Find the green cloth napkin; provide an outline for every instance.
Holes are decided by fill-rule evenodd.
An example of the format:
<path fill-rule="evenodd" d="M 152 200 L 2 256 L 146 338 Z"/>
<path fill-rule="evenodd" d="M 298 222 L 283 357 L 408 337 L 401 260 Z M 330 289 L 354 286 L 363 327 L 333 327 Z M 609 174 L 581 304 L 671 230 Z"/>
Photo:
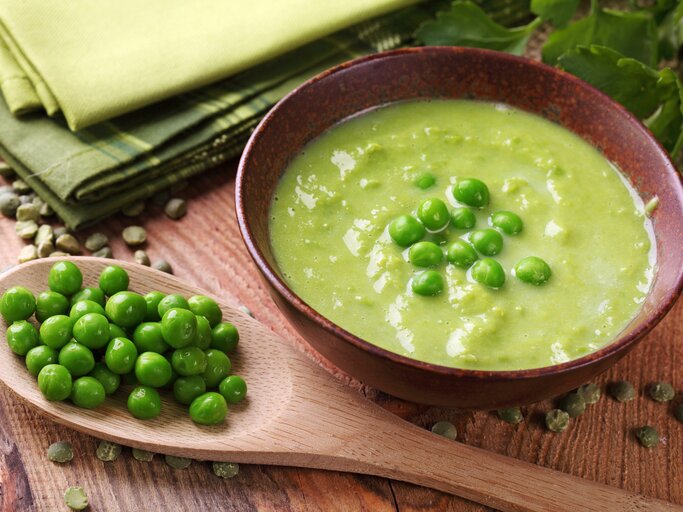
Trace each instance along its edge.
<path fill-rule="evenodd" d="M 71 130 L 77 130 L 217 81 L 353 24 L 416 2 L 418 0 L 252 0 L 245 2 L 230 0 L 42 0 L 38 1 L 1 0 L 0 9 L 0 81 L 3 94 L 11 112 L 18 114 L 42 107 L 50 116 L 62 111 Z"/>
<path fill-rule="evenodd" d="M 417 26 L 433 14 L 434 6 L 422 5 L 408 8 L 364 22 L 314 42 L 222 81 L 76 132 L 71 132 L 62 120 L 35 113 L 16 119 L 0 101 L 0 154 L 53 208 L 69 227 L 77 229 L 114 213 L 126 204 L 143 198 L 239 154 L 251 131 L 273 104 L 302 82 L 335 64 L 371 52 L 393 48 L 406 43 Z"/>

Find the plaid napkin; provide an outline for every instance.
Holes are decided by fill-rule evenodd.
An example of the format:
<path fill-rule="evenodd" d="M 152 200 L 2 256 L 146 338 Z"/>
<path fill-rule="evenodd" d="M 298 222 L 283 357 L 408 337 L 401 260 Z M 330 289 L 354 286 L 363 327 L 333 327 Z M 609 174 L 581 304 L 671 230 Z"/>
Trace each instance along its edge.
<path fill-rule="evenodd" d="M 333 65 L 355 57 L 408 44 L 416 27 L 443 5 L 438 1 L 407 8 L 358 24 L 309 44 L 222 81 L 76 132 L 70 132 L 64 120 L 52 119 L 36 113 L 16 119 L 0 101 L 0 154 L 17 172 L 57 213 L 70 228 L 78 229 L 119 211 L 126 204 L 145 198 L 173 184 L 238 155 L 250 133 L 261 118 L 277 101 L 299 84 Z M 526 0 L 481 0 L 494 3 L 496 10 L 509 21 L 512 12 L 520 19 L 529 14 Z"/>

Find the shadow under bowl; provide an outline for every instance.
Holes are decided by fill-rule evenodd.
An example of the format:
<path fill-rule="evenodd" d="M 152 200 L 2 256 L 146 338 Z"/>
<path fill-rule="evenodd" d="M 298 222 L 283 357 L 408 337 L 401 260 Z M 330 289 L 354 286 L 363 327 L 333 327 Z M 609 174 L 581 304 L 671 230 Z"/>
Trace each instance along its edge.
<path fill-rule="evenodd" d="M 358 59 L 326 71 L 296 89 L 273 108 L 253 133 L 240 160 L 236 188 L 236 209 L 241 234 L 278 307 L 310 345 L 333 364 L 359 380 L 392 395 L 415 402 L 464 408 L 487 409 L 524 404 L 546 399 L 577 387 L 620 360 L 661 320 L 680 294 L 683 281 L 683 190 L 680 177 L 665 151 L 638 120 L 608 97 L 574 76 L 539 63 L 497 52 L 475 49 L 444 47 L 402 49 Z M 452 368 L 415 360 L 384 350 L 344 330 L 315 311 L 290 289 L 277 267 L 269 239 L 269 207 L 279 179 L 289 162 L 312 140 L 337 123 L 360 112 L 397 101 L 433 98 L 462 98 L 501 102 L 541 116 L 574 132 L 595 147 L 624 172 L 644 200 L 657 196 L 661 202 L 652 215 L 658 254 L 658 268 L 653 287 L 636 319 L 610 344 L 584 357 L 554 366 L 516 371 L 483 371 Z"/>

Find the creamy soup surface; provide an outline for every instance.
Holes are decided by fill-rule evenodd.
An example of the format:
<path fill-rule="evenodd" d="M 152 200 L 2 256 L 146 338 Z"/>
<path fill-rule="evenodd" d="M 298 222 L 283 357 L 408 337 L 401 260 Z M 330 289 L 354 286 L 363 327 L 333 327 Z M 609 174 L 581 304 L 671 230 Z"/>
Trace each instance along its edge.
<path fill-rule="evenodd" d="M 465 100 L 436 100 L 393 104 L 349 119 L 316 138 L 291 163 L 281 178 L 271 206 L 270 234 L 272 247 L 284 279 L 309 305 L 340 326 L 371 343 L 411 358 L 452 367 L 492 370 L 527 369 L 565 362 L 599 349 L 615 338 L 638 312 L 654 278 L 655 260 L 652 227 L 639 197 L 617 169 L 593 147 L 561 126 L 505 105 Z M 399 215 L 415 215 L 421 200 L 441 198 L 450 209 L 462 206 L 453 197 L 453 185 L 466 178 L 478 178 L 488 186 L 491 202 L 484 208 L 472 208 L 476 216 L 476 229 L 490 227 L 490 214 L 500 210 L 515 212 L 524 222 L 523 231 L 513 236 L 503 234 L 504 248 L 493 257 L 505 270 L 505 284 L 496 290 L 475 281 L 470 272 L 444 260 L 432 268 L 443 276 L 443 291 L 433 296 L 416 295 L 410 282 L 425 269 L 416 267 L 409 259 L 409 250 L 393 242 L 387 226 Z M 536 256 L 546 261 L 553 273 L 546 283 L 535 287 L 514 276 L 513 266 L 527 256 Z M 451 221 L 444 230 L 427 233 L 422 240 L 434 242 L 445 250 L 456 238 L 468 239 L 470 230 L 456 229 Z"/>

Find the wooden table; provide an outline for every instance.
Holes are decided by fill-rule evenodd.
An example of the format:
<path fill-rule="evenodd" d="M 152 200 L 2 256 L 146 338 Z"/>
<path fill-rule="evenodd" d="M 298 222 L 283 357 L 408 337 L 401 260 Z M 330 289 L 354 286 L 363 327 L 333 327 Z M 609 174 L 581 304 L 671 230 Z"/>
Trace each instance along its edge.
<path fill-rule="evenodd" d="M 488 509 L 458 498 L 403 483 L 380 478 L 303 469 L 262 466 L 241 466 L 238 477 L 225 481 L 214 476 L 208 463 L 195 462 L 188 470 L 171 470 L 158 455 L 150 464 L 136 461 L 127 450 L 114 463 L 103 463 L 95 457 L 96 440 L 47 421 L 21 403 L 13 393 L 0 385 L 0 508 L 1 512 L 32 510 L 65 510 L 61 496 L 69 485 L 82 485 L 89 495 L 92 511 L 166 510 L 235 511 L 260 510 L 303 511 L 479 511 Z M 552 406 L 550 401 L 523 408 L 527 419 L 519 426 L 506 425 L 491 412 L 468 412 L 419 406 L 394 399 L 358 383 L 349 382 L 363 394 L 410 421 L 426 427 L 443 418 L 456 424 L 461 442 L 646 495 L 683 505 L 683 425 L 673 418 L 670 405 L 657 404 L 644 395 L 644 386 L 657 379 L 672 382 L 681 396 L 683 389 L 683 305 L 680 301 L 666 319 L 628 357 L 597 380 L 601 386 L 613 379 L 629 379 L 640 390 L 638 399 L 622 405 L 605 396 L 561 434 L 549 433 L 542 425 L 543 414 Z M 152 259 L 165 257 L 173 265 L 176 275 L 229 300 L 242 302 L 273 330 L 305 346 L 272 303 L 239 237 L 234 212 L 234 162 L 203 175 L 181 194 L 189 200 L 189 214 L 179 222 L 168 220 L 157 208 L 149 207 L 142 224 L 149 230 L 147 248 Z M 14 263 L 23 243 L 14 234 L 14 222 L 0 217 L 0 269 Z M 122 227 L 135 222 L 122 217 L 108 220 L 96 229 L 110 235 L 115 257 L 132 261 L 132 253 L 118 237 Z M 46 450 L 50 443 L 66 439 L 74 445 L 75 459 L 68 465 L 59 466 L 47 461 Z M 656 449 L 647 450 L 636 443 L 633 430 L 645 424 L 656 426 L 663 440 Z M 83 239 L 95 229 L 78 236 Z"/>

